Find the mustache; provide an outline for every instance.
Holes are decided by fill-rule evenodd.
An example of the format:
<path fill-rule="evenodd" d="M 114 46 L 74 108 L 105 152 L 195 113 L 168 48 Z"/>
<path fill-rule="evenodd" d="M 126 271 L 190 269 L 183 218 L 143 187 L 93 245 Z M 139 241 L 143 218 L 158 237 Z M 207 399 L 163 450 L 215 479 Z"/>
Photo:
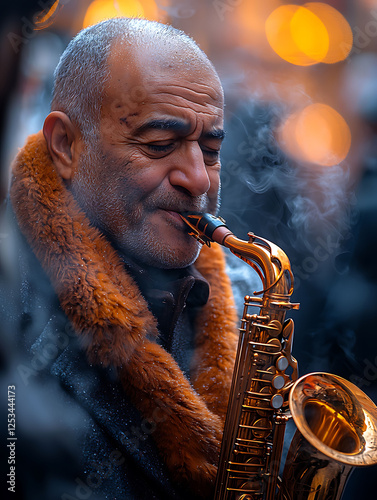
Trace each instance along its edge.
<path fill-rule="evenodd" d="M 199 212 L 205 212 L 209 210 L 210 206 L 210 202 L 207 193 L 194 198 L 188 195 L 171 193 L 160 195 L 159 197 L 150 204 L 152 209 L 158 207 L 159 209 L 178 212 L 177 213 L 194 211 Z"/>

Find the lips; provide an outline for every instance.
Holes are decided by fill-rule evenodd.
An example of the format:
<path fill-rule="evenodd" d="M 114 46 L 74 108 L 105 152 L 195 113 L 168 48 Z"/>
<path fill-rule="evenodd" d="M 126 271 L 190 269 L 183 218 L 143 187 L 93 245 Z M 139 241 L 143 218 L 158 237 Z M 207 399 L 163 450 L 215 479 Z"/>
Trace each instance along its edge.
<path fill-rule="evenodd" d="M 172 210 L 161 209 L 167 216 L 170 221 L 172 221 L 181 228 L 186 226 L 184 222 L 180 216 L 180 214 L 178 211 Z"/>
<path fill-rule="evenodd" d="M 181 219 L 178 211 L 172 210 L 165 210 L 168 214 L 178 219 Z"/>
<path fill-rule="evenodd" d="M 200 203 L 201 207 L 195 206 L 190 205 L 181 203 L 173 206 L 170 204 L 165 206 L 163 205 L 158 207 L 158 209 L 163 216 L 169 223 L 177 228 L 187 230 L 188 228 L 187 224 L 184 221 L 181 216 L 182 213 L 188 213 L 186 212 L 196 213 L 200 212 L 201 213 L 206 211 L 204 207 Z"/>

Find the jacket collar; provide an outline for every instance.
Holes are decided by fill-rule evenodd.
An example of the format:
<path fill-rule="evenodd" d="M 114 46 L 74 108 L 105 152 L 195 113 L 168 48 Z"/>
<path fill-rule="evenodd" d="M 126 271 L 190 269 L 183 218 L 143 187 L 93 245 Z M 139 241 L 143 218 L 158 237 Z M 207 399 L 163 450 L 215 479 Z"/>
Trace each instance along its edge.
<path fill-rule="evenodd" d="M 11 200 L 20 228 L 49 278 L 57 294 L 62 308 L 72 324 L 85 349 L 88 362 L 115 369 L 125 393 L 145 418 L 152 419 L 157 407 L 164 409 L 166 418 L 157 422 L 153 438 L 174 480 L 206 495 L 211 490 L 215 476 L 224 418 L 235 356 L 237 321 L 230 282 L 225 272 L 225 260 L 221 247 L 203 248 L 195 267 L 210 284 L 210 298 L 197 317 L 195 349 L 189 382 L 170 355 L 152 339 L 158 335 L 157 324 L 132 276 L 125 269 L 122 260 L 103 235 L 92 226 L 56 173 L 42 133 L 31 136 L 14 161 L 11 188 Z"/>
<path fill-rule="evenodd" d="M 178 320 L 183 313 L 191 316 L 198 307 L 202 307 L 207 303 L 209 295 L 209 285 L 207 280 L 197 271 L 193 265 L 183 269 L 173 270 L 166 270 L 147 267 L 142 267 L 129 258 L 122 257 L 128 271 L 134 278 L 147 302 L 152 313 L 157 320 L 159 333 L 159 342 L 163 346 L 170 352 L 172 347 L 174 333 Z M 189 331 L 185 333 L 189 336 Z"/>
<path fill-rule="evenodd" d="M 208 281 L 195 269 L 194 264 L 183 269 L 173 270 L 166 270 L 147 267 L 143 267 L 130 258 L 122 255 L 122 259 L 129 273 L 134 279 L 145 297 L 152 300 L 161 292 L 167 291 L 171 293 L 176 303 L 180 302 L 180 295 L 184 293 L 183 290 L 188 289 L 185 299 L 188 305 L 196 307 L 203 306 L 207 303 L 210 291 Z"/>

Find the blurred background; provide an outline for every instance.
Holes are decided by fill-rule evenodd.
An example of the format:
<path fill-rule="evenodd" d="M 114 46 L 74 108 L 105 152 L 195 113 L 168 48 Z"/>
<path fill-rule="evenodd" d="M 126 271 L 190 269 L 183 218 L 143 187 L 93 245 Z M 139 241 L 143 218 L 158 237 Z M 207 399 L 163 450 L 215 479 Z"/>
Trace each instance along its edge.
<path fill-rule="evenodd" d="M 191 35 L 215 64 L 225 89 L 227 134 L 222 153 L 222 199 L 221 214 L 238 237 L 245 239 L 250 230 L 272 241 L 284 249 L 290 258 L 295 277 L 294 301 L 301 303 L 300 311 L 294 313 L 296 328 L 294 354 L 298 358 L 301 375 L 310 371 L 328 371 L 348 378 L 377 402 L 377 265 L 374 259 L 377 234 L 377 0 L 333 0 L 325 2 L 290 2 L 278 0 L 41 0 L 37 2 L 14 0 L 4 5 L 1 19 L 0 76 L 1 199 L 5 199 L 10 161 L 29 134 L 40 130 L 49 108 L 54 69 L 65 46 L 79 30 L 102 19 L 117 16 L 140 16 L 172 24 Z M 229 267 L 240 307 L 243 295 L 254 290 L 255 278 L 230 260 Z M 358 483 L 375 498 L 373 472 L 358 472 L 353 475 L 344 499 L 356 499 Z"/>

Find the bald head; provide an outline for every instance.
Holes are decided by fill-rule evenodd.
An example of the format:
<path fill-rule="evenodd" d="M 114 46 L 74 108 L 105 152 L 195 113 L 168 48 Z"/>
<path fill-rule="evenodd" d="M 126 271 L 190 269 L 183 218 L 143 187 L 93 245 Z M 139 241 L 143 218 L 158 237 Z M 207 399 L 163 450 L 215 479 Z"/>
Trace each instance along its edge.
<path fill-rule="evenodd" d="M 146 64 L 153 65 L 156 73 L 168 70 L 174 71 L 189 72 L 192 63 L 216 75 L 212 64 L 204 53 L 190 37 L 183 32 L 168 25 L 135 18 L 116 18 L 105 21 L 81 31 L 70 43 L 62 56 L 56 69 L 51 109 L 65 112 L 80 130 L 84 139 L 89 140 L 97 130 L 105 88 L 111 78 L 112 61 L 122 58 L 124 66 L 141 67 Z"/>

